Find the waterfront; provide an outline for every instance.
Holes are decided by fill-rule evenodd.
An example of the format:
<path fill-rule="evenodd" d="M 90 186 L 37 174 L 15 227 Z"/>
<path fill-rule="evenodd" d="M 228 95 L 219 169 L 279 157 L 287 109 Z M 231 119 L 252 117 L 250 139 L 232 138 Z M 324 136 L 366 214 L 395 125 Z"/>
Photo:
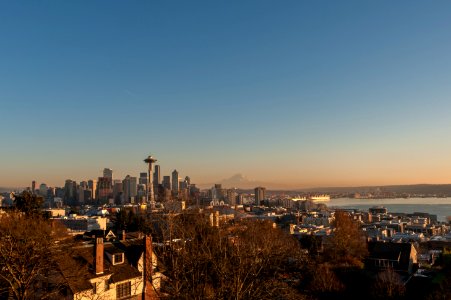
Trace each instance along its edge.
<path fill-rule="evenodd" d="M 353 208 L 367 211 L 369 207 L 378 206 L 383 206 L 387 208 L 389 212 L 396 213 L 403 213 L 424 212 L 436 215 L 439 221 L 446 221 L 446 217 L 451 215 L 451 198 L 406 198 L 384 199 L 364 199 L 342 198 L 335 199 L 332 199 L 326 204 L 330 207 L 339 207 L 349 209 Z"/>

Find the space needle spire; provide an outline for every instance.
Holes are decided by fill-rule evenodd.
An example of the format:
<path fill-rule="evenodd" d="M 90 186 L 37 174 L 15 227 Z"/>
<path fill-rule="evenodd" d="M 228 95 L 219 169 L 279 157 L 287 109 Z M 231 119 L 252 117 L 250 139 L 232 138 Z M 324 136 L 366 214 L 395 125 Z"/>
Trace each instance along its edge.
<path fill-rule="evenodd" d="M 155 197 L 153 183 L 153 165 L 157 160 L 150 155 L 143 161 L 148 165 L 147 184 L 146 192 L 147 194 L 147 202 L 153 205 L 155 201 Z"/>

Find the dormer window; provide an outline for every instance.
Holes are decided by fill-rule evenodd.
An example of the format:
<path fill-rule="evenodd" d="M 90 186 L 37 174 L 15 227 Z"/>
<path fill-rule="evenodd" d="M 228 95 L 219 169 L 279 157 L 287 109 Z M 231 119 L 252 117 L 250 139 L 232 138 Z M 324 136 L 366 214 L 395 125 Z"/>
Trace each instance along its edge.
<path fill-rule="evenodd" d="M 122 264 L 124 261 L 124 253 L 118 253 L 113 255 L 113 265 L 120 264 Z"/>
<path fill-rule="evenodd" d="M 124 253 L 123 251 L 114 247 L 108 246 L 106 250 L 105 251 L 109 261 L 110 261 L 113 266 L 115 265 L 122 264 L 125 262 L 125 258 Z"/>

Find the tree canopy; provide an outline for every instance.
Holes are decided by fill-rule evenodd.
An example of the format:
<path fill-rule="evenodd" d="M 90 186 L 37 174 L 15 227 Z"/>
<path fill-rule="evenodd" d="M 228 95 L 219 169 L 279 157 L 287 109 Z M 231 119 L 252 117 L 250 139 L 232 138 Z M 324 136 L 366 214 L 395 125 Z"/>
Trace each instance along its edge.
<path fill-rule="evenodd" d="M 14 202 L 16 207 L 19 211 L 23 212 L 28 215 L 37 213 L 38 211 L 42 206 L 44 201 L 43 197 L 33 194 L 29 191 L 25 191 L 20 194 L 16 195 L 14 195 Z"/>
<path fill-rule="evenodd" d="M 367 245 L 364 233 L 362 231 L 359 223 L 353 220 L 349 214 L 343 211 L 335 211 L 335 218 L 332 224 L 333 228 L 333 233 L 327 242 L 326 249 L 326 256 L 330 262 L 337 264 L 354 264 L 361 265 L 363 258 L 368 254 Z"/>

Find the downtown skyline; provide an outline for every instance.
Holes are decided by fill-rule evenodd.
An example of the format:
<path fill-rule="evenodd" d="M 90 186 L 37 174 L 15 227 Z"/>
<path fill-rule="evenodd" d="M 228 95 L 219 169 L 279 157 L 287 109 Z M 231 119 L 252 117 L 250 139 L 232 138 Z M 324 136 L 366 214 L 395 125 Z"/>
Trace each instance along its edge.
<path fill-rule="evenodd" d="M 81 180 L 95 179 L 105 167 L 112 168 L 118 178 L 138 174 L 147 168 L 141 158 L 150 153 L 158 158 L 164 175 L 176 169 L 200 185 L 217 182 L 239 173 L 253 180 L 293 188 L 431 183 L 451 183 L 451 118 L 450 83 L 451 77 L 451 4 L 444 1 L 425 3 L 418 1 L 380 2 L 374 4 L 351 1 L 332 3 L 250 1 L 246 3 L 211 3 L 207 1 L 195 4 L 178 1 L 167 3 L 72 2 L 26 2 L 0 4 L 0 31 L 3 41 L 0 51 L 0 187 L 28 187 L 32 180 L 54 186 L 62 185 L 65 179 Z"/>

